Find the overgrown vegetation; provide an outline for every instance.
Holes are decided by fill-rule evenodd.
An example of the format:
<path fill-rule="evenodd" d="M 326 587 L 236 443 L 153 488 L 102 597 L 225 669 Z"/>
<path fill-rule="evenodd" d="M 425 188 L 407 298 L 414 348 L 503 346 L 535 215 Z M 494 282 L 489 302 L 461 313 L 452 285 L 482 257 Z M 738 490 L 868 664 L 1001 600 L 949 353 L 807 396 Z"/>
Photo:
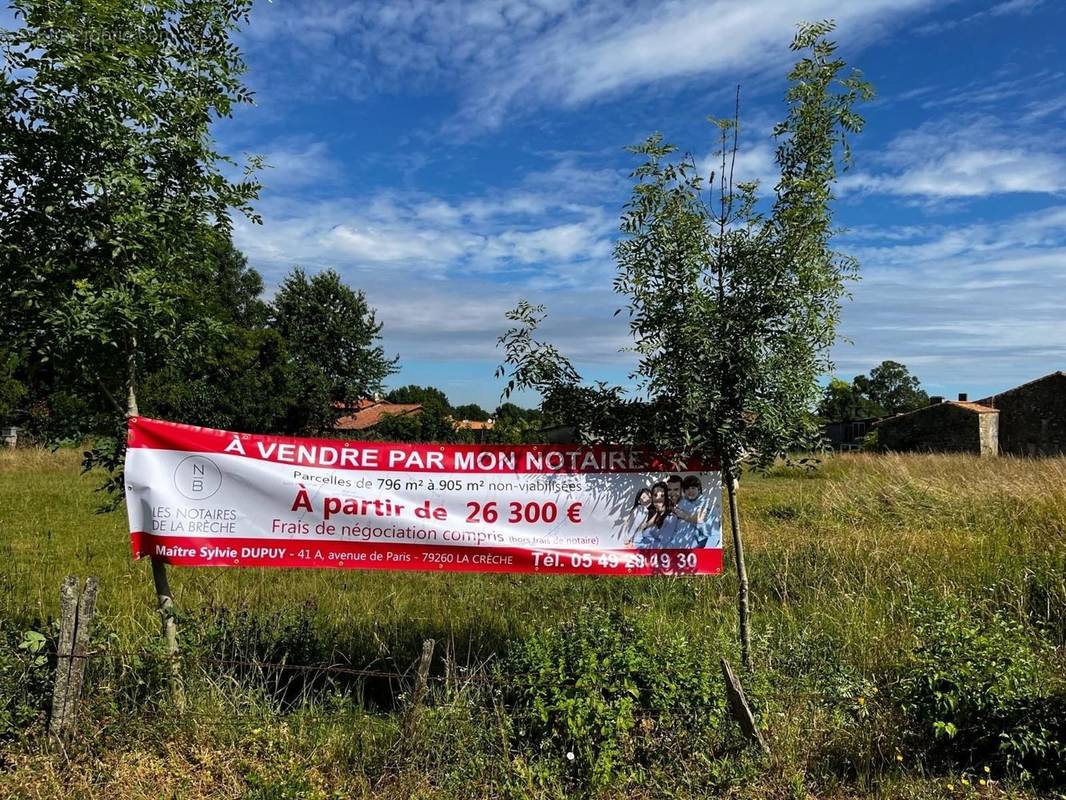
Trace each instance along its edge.
<path fill-rule="evenodd" d="M 784 466 L 746 480 L 756 671 L 744 680 L 774 754 L 768 760 L 747 748 L 725 715 L 717 658 L 736 660 L 732 571 L 715 578 L 596 579 L 581 577 L 384 574 L 354 572 L 182 569 L 172 573 L 180 612 L 189 707 L 181 713 L 170 704 L 149 569 L 130 560 L 124 519 L 94 515 L 93 478 L 77 478 L 77 453 L 29 451 L 0 454 L 0 715 L 0 796 L 375 797 L 1022 797 L 1062 793 L 1066 683 L 1066 462 L 936 456 L 851 456 L 832 459 L 813 472 Z M 50 694 L 59 580 L 66 573 L 101 576 L 100 615 L 77 738 L 65 758 L 48 750 L 42 737 Z M 426 707 L 413 723 L 407 715 L 412 665 L 428 637 L 438 640 Z M 351 670 L 324 674 L 299 668 L 330 663 Z"/>

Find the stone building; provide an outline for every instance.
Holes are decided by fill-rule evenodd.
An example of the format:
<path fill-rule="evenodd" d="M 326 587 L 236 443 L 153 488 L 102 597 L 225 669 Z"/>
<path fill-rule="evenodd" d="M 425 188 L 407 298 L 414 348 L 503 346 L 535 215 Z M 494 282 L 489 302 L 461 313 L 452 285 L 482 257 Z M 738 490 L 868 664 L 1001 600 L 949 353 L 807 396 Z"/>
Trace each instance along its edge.
<path fill-rule="evenodd" d="M 985 405 L 966 401 L 963 394 L 958 401 L 941 400 L 923 408 L 886 418 L 874 424 L 879 448 L 891 451 L 965 452 L 983 455 L 996 455 L 999 449 L 998 440 L 999 410 Z"/>
<path fill-rule="evenodd" d="M 1066 372 L 1057 371 L 995 395 L 979 400 L 980 404 L 999 411 L 999 439 L 1000 453 L 1029 456 L 1066 454 Z"/>

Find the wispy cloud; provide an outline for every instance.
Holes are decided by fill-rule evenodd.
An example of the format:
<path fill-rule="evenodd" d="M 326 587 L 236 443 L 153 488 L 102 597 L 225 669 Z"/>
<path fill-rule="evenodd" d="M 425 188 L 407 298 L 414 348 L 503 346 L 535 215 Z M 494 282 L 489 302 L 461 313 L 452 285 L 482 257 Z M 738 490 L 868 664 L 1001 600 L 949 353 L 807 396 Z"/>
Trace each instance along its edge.
<path fill-rule="evenodd" d="M 343 174 L 343 164 L 329 154 L 329 149 L 326 143 L 302 137 L 294 137 L 275 141 L 260 153 L 266 166 L 259 178 L 271 189 L 289 189 L 311 185 L 320 186 L 339 181 Z"/>
<path fill-rule="evenodd" d="M 266 223 L 261 227 L 240 223 L 236 231 L 237 243 L 256 262 L 272 274 L 296 263 L 318 266 L 342 264 L 355 271 L 388 266 L 442 279 L 455 272 L 480 273 L 514 272 L 529 268 L 548 274 L 580 272 L 583 263 L 610 257 L 614 221 L 599 207 L 578 205 L 556 197 L 520 192 L 507 195 L 474 198 L 458 202 L 420 194 L 386 192 L 368 197 L 308 202 L 290 198 L 265 198 L 258 208 Z"/>
<path fill-rule="evenodd" d="M 582 364 L 613 365 L 611 369 L 626 369 L 631 358 L 619 350 L 627 341 L 625 320 L 612 315 L 618 304 L 611 287 L 613 272 L 612 250 L 618 217 L 601 205 L 578 202 L 557 190 L 560 184 L 589 186 L 591 195 L 610 186 L 613 193 L 624 183 L 624 176 L 605 170 L 583 170 L 568 156 L 531 175 L 509 192 L 494 190 L 483 195 L 458 199 L 416 193 L 382 192 L 366 196 L 308 202 L 281 196 L 267 196 L 259 207 L 265 222 L 260 228 L 238 220 L 234 241 L 273 285 L 296 263 L 313 270 L 336 268 L 350 285 L 363 289 L 384 325 L 384 347 L 407 361 L 484 362 L 487 380 L 499 358 L 495 341 L 508 325 L 504 315 L 521 297 L 548 304 L 552 312 L 544 332 Z"/>
<path fill-rule="evenodd" d="M 861 192 L 892 195 L 938 201 L 1014 193 L 1032 193 L 1053 194 L 1066 190 L 1066 157 L 1057 138 L 1009 127 L 994 118 L 981 118 L 965 123 L 956 118 L 926 124 L 897 136 L 875 160 L 886 167 L 882 172 L 859 172 L 846 175 L 841 181 L 841 192 Z"/>
<path fill-rule="evenodd" d="M 1060 298 L 1066 294 L 1066 206 L 1057 206 L 995 222 L 951 228 L 864 229 L 852 231 L 848 249 L 861 258 L 864 279 L 854 287 L 854 300 L 844 308 L 843 328 L 854 344 L 835 347 L 838 374 L 852 376 L 889 357 L 915 367 L 918 374 L 938 376 L 931 388 L 939 392 L 968 391 L 989 392 L 1066 366 L 1066 317 L 1062 316 Z"/>
<path fill-rule="evenodd" d="M 961 18 L 936 21 L 921 25 L 916 28 L 916 32 L 922 35 L 929 35 L 939 33 L 959 27 L 1006 16 L 1029 14 L 1044 4 L 1044 0 L 1003 0 L 983 10 Z"/>
<path fill-rule="evenodd" d="M 775 159 L 775 149 L 768 138 L 758 140 L 747 146 L 740 146 L 733 161 L 730 153 L 725 164 L 725 172 L 727 176 L 732 172 L 734 186 L 742 182 L 758 181 L 760 195 L 765 196 L 770 194 L 780 179 L 780 172 Z M 697 162 L 701 175 L 708 176 L 715 175 L 717 181 L 721 176 L 723 169 L 721 154 L 709 154 Z"/>
<path fill-rule="evenodd" d="M 447 85 L 461 93 L 459 115 L 465 127 L 496 128 L 511 111 L 541 107 L 573 107 L 645 87 L 679 86 L 689 79 L 738 78 L 778 71 L 789 58 L 786 46 L 798 21 L 836 17 L 841 37 L 857 47 L 869 42 L 909 12 L 932 5 L 932 0 L 874 0 L 842 5 L 834 0 L 754 0 L 742 4 L 723 0 L 674 0 L 666 5 L 650 0 L 559 2 L 555 0 L 491 0 L 475 4 L 451 0 L 415 0 L 381 5 L 304 0 L 297 4 L 259 5 L 246 39 L 253 60 L 277 82 L 294 73 L 291 62 L 299 62 L 298 75 L 338 94 L 359 97 L 372 92 L 389 92 L 400 81 L 407 91 Z"/>

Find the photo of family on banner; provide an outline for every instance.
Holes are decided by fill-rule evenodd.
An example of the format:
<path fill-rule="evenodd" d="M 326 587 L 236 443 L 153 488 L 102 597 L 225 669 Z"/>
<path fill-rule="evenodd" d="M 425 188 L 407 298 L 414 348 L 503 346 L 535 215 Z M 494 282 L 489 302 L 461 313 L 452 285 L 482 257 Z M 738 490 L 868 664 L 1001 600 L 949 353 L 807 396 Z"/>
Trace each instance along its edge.
<path fill-rule="evenodd" d="M 625 546 L 643 549 L 685 549 L 721 547 L 721 509 L 719 492 L 704 492 L 701 479 L 693 474 L 682 476 L 674 473 L 665 480 L 639 489 L 625 520 Z"/>

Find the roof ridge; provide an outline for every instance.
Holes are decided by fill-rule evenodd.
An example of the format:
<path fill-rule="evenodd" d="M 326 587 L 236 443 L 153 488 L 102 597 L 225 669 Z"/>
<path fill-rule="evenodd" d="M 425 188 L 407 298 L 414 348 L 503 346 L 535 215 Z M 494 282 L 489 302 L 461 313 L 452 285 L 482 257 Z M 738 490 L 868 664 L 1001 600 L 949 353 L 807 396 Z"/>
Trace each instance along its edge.
<path fill-rule="evenodd" d="M 992 400 L 997 397 L 1010 393 L 1056 376 L 1066 376 L 1066 371 L 1062 370 L 1056 370 L 1041 376 L 1004 390 L 1000 392 L 994 393 L 983 398 L 979 402 Z"/>

